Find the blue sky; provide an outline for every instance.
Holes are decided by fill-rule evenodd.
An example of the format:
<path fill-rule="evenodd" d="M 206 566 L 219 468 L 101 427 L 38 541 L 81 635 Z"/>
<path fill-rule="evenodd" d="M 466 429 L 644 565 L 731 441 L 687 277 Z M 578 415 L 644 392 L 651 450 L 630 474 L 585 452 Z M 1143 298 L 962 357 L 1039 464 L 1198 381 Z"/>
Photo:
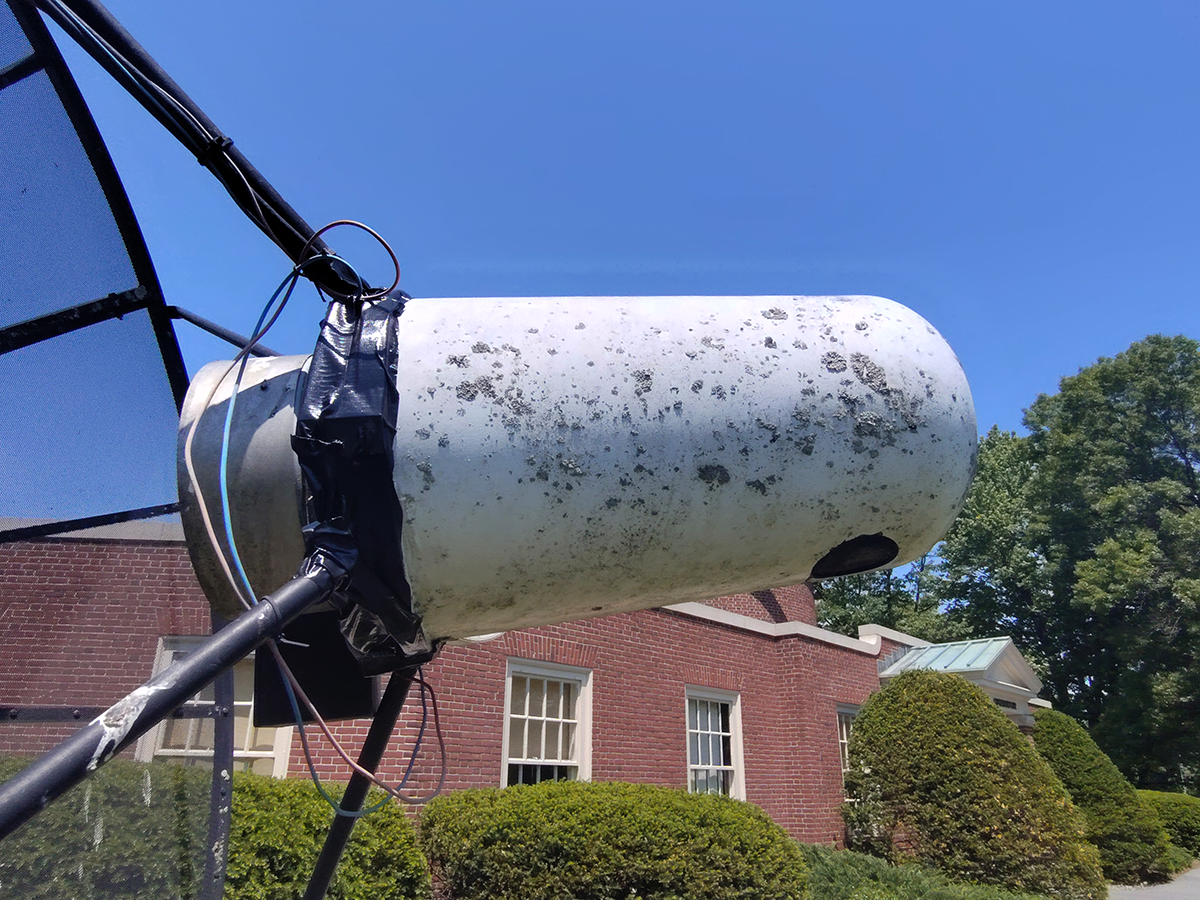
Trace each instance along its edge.
<path fill-rule="evenodd" d="M 1186 2 L 826 2 L 391 2 L 228 2 L 172 4 L 110 0 L 109 8 L 314 226 L 344 216 L 370 223 L 394 245 L 403 265 L 402 287 L 417 296 L 859 293 L 888 296 L 917 310 L 942 331 L 957 352 L 972 384 L 980 425 L 1019 429 L 1023 408 L 1076 370 L 1153 332 L 1200 334 L 1200 6 Z M 246 332 L 289 264 L 241 215 L 210 176 L 89 60 L 60 40 L 122 174 L 170 301 Z M 311 350 L 322 307 L 306 291 L 267 342 L 288 353 Z M 378 283 L 389 275 L 382 255 L 355 237 L 334 234 L 330 242 Z M 181 340 L 190 369 L 229 352 L 181 323 Z"/>

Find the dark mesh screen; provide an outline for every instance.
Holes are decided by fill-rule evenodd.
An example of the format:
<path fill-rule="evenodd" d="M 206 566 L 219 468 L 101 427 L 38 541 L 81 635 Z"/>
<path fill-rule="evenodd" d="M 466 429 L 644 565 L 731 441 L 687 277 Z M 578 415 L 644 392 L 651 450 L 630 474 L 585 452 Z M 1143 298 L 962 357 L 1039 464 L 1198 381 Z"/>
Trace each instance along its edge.
<path fill-rule="evenodd" d="M 0 2 L 0 74 L 7 70 L 0 92 L 0 386 L 0 529 L 20 527 L 35 520 L 83 518 L 174 502 L 175 398 L 163 360 L 179 358 L 148 255 L 111 164 L 94 134 L 94 126 L 49 38 L 35 27 L 26 38 L 10 6 Z M 124 294 L 124 307 L 105 308 L 98 323 L 77 330 L 77 309 L 114 294 Z"/>
<path fill-rule="evenodd" d="M 87 156 L 45 72 L 38 72 L 0 91 L 0 121 L 4 130 L 0 150 L 0 219 L 3 236 L 0 246 L 0 328 L 136 287 L 137 280 L 118 229 Z"/>
<path fill-rule="evenodd" d="M 30 44 L 17 24 L 10 10 L 6 5 L 0 4 L 0 71 L 4 70 L 17 61 L 29 55 L 32 51 Z"/>
<path fill-rule="evenodd" d="M 143 310 L 47 340 L 0 356 L 0 491 L 0 517 L 48 519 L 74 518 L 173 502 L 176 498 L 174 453 L 177 416 L 147 313 Z"/>
<path fill-rule="evenodd" d="M 124 193 L 78 91 L 36 14 L 0 0 L 0 532 L 40 521 L 78 519 L 173 503 L 177 396 L 186 380 L 156 277 Z M 0 669 L 0 702 L 12 704 L 0 723 L 0 781 L 52 747 L 106 706 L 151 677 L 156 641 L 179 623 L 161 615 L 164 595 L 180 591 L 187 578 L 162 579 L 180 557 L 176 547 L 131 557 L 115 555 L 112 544 L 53 538 L 18 544 L 11 533 L 0 549 L 5 585 L 0 631 L 6 649 Z M 222 877 L 204 879 L 208 847 L 225 845 L 223 836 L 208 834 L 210 772 L 164 762 L 142 765 L 127 759 L 113 760 L 0 843 L 0 895 L 18 897 L 153 897 L 213 900 L 221 895 Z M 212 760 L 211 741 L 188 759 L 202 763 Z M 155 738 L 146 738 L 142 756 L 156 750 Z M 193 722 L 213 730 L 212 718 Z"/>

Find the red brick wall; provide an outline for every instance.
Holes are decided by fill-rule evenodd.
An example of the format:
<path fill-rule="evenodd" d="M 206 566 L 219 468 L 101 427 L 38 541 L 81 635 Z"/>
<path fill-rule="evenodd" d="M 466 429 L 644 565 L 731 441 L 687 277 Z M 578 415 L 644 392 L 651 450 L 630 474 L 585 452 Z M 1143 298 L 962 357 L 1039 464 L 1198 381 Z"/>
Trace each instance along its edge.
<path fill-rule="evenodd" d="M 449 767 L 446 790 L 501 784 L 504 680 L 509 657 L 591 669 L 593 706 L 592 777 L 597 780 L 626 780 L 680 787 L 686 786 L 685 685 L 716 688 L 740 693 L 747 800 L 758 804 L 798 839 L 823 843 L 840 839 L 841 782 L 836 725 L 836 703 L 861 703 L 877 686 L 876 657 L 801 637 L 773 638 L 659 609 L 515 632 L 481 645 L 447 648 L 424 672 L 437 695 Z M 149 677 L 159 636 L 208 633 L 208 613 L 182 544 L 116 541 L 52 540 L 0 546 L 0 634 L 8 651 L 0 659 L 0 704 L 110 704 Z M 766 621 L 815 621 L 811 591 L 802 585 L 720 599 L 712 605 Z M 380 771 L 392 780 L 401 777 L 422 716 L 416 687 Z M 46 748 L 47 738 L 63 736 L 72 729 L 0 725 L 0 753 L 30 753 Z M 419 794 L 435 786 L 440 768 L 432 720 L 409 788 Z M 349 771 L 315 727 L 308 727 L 316 765 L 322 776 L 344 781 Z M 364 721 L 336 724 L 336 734 L 354 755 L 369 725 Z M 304 777 L 306 770 L 298 734 L 294 738 L 289 774 Z"/>
<path fill-rule="evenodd" d="M 743 594 L 738 594 L 705 601 L 707 605 L 761 620 L 775 623 L 793 621 L 816 625 L 815 597 L 807 584 L 800 584 Z"/>
<path fill-rule="evenodd" d="M 0 544 L 0 680 L 0 705 L 34 704 L 109 706 L 150 677 L 160 635 L 208 634 L 210 630 L 208 607 L 198 587 L 185 548 L 179 543 L 58 539 Z M 71 726 L 0 725 L 0 753 L 33 754 L 73 731 Z"/>

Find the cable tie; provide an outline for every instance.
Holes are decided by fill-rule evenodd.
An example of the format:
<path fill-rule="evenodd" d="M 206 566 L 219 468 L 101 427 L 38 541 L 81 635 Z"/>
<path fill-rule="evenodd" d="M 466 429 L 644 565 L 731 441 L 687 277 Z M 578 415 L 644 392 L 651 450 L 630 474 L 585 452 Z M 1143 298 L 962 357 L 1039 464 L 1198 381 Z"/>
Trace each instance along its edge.
<path fill-rule="evenodd" d="M 212 139 L 196 156 L 198 163 L 207 168 L 212 161 L 213 157 L 227 151 L 233 144 L 233 140 L 227 136 L 222 135 Z"/>

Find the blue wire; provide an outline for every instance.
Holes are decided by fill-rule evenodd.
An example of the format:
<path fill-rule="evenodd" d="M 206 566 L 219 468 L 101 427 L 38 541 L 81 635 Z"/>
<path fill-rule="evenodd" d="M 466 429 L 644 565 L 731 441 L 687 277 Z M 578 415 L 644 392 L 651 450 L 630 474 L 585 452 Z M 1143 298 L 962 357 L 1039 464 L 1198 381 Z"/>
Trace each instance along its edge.
<path fill-rule="evenodd" d="M 248 346 L 243 352 L 239 368 L 231 393 L 223 426 L 218 476 L 223 523 L 232 561 L 252 605 L 257 604 L 257 597 L 246 573 L 238 551 L 233 531 L 228 489 L 228 455 L 232 421 L 238 392 L 249 358 L 249 349 L 264 337 L 282 312 L 289 300 L 302 273 L 307 266 L 326 257 L 319 256 L 308 259 L 297 265 L 279 285 L 265 306 L 253 331 Z M 365 283 L 352 265 L 341 260 L 354 276 L 361 290 L 365 290 Z M 276 300 L 286 288 L 286 292 L 268 323 L 263 324 Z"/>
<path fill-rule="evenodd" d="M 240 558 L 233 532 L 227 478 L 230 435 L 237 394 L 249 359 L 249 349 L 262 339 L 286 306 L 305 267 L 322 257 L 314 257 L 297 265 L 279 285 L 262 311 L 240 363 L 231 394 L 223 426 L 219 471 L 219 489 L 224 527 L 231 558 L 236 570 L 246 589 L 252 605 L 258 601 Z M 304 746 L 306 762 L 316 789 L 338 816 L 358 818 L 372 814 L 387 804 L 391 798 L 385 796 L 382 800 L 363 810 L 347 811 L 323 787 L 312 761 L 302 716 L 292 685 L 284 672 L 279 671 Z M 406 783 L 411 772 L 426 726 L 427 713 L 425 707 L 424 686 L 422 682 L 422 722 L 410 761 L 401 784 Z M 353 266 L 342 260 L 358 282 L 361 294 L 366 285 Z M 286 288 L 285 293 L 270 321 L 263 325 L 273 305 Z"/>
<path fill-rule="evenodd" d="M 257 602 L 257 597 L 243 566 L 233 533 L 227 480 L 228 464 L 228 455 L 232 421 L 238 392 L 249 358 L 249 349 L 262 338 L 266 331 L 262 326 L 269 312 L 282 291 L 287 290 L 276 314 L 282 311 L 293 291 L 300 273 L 295 268 L 276 290 L 264 308 L 256 324 L 246 351 L 242 357 L 229 401 L 223 427 L 218 479 L 224 529 L 232 560 L 252 605 Z"/>

